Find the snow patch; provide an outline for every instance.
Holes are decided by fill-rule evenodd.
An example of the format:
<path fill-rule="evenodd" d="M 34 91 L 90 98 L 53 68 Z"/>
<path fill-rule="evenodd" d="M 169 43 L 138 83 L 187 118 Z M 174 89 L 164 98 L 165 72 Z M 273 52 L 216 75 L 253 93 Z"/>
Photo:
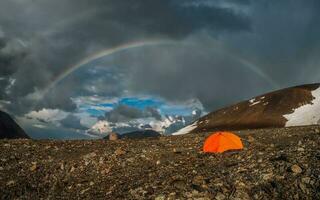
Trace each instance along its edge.
<path fill-rule="evenodd" d="M 196 122 L 192 124 L 183 128 L 176 132 L 171 135 L 182 135 L 186 134 L 190 132 L 196 128 L 197 128 L 197 122 Z"/>
<path fill-rule="evenodd" d="M 304 105 L 298 108 L 294 109 L 294 113 L 289 114 L 283 116 L 288 120 L 285 125 L 286 127 L 295 126 L 314 125 L 319 124 L 320 118 L 320 86 L 319 88 L 313 91 L 312 92 L 312 96 L 315 98 L 310 104 Z"/>
<path fill-rule="evenodd" d="M 250 107 L 258 104 L 262 102 L 260 101 L 256 101 L 258 102 L 253 102 L 248 106 Z"/>

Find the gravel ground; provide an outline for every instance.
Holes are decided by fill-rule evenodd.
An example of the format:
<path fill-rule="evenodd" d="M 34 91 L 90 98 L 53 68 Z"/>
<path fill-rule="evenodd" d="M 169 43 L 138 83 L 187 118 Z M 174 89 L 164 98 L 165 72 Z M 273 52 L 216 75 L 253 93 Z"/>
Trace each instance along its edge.
<path fill-rule="evenodd" d="M 155 199 L 159 200 L 172 199 L 220 199 L 320 199 L 320 127 L 311 126 L 292 128 L 255 130 L 236 132 L 242 139 L 246 149 L 240 151 L 228 152 L 221 154 L 204 154 L 201 149 L 203 143 L 208 134 L 203 133 L 180 136 L 172 136 L 150 139 L 109 141 L 105 140 L 85 141 L 64 141 L 0 140 L 0 199 Z"/>

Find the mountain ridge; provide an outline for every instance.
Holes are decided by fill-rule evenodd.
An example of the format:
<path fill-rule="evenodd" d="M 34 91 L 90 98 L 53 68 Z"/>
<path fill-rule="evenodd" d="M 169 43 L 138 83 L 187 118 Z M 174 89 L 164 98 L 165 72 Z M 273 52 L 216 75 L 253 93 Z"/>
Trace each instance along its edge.
<path fill-rule="evenodd" d="M 25 132 L 13 119 L 10 115 L 2 111 L 0 111 L 0 139 L 19 139 L 24 138 L 28 139 L 30 138 Z"/>
<path fill-rule="evenodd" d="M 263 128 L 277 128 L 293 126 L 302 126 L 319 124 L 320 116 L 320 83 L 314 83 L 286 88 L 260 95 L 251 99 L 247 100 L 219 109 L 208 114 L 195 121 L 195 122 L 173 134 L 176 135 L 185 134 L 191 132 L 202 132 L 218 130 L 237 130 Z"/>

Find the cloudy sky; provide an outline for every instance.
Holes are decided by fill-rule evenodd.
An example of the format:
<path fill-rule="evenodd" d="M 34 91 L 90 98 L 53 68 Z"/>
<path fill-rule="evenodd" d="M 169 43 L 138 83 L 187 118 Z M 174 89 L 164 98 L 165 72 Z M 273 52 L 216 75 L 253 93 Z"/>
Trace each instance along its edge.
<path fill-rule="evenodd" d="M 247 0 L 96 0 L 0 0 L 0 109 L 9 112 L 28 130 L 36 132 L 31 127 L 41 130 L 58 130 L 64 133 L 85 131 L 100 120 L 116 123 L 145 118 L 159 120 L 168 115 L 189 116 L 195 109 L 205 113 L 238 101 L 272 90 L 305 83 L 319 82 L 320 76 L 319 58 L 320 46 L 320 2 L 316 0 L 289 0 L 277 1 L 263 0 L 259 1 Z M 45 139 L 45 131 L 40 132 Z"/>

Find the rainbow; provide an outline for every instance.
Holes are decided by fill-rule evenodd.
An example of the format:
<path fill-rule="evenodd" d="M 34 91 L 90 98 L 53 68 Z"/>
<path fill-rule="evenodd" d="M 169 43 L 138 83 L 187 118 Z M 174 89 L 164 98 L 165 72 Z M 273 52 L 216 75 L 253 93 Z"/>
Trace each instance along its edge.
<path fill-rule="evenodd" d="M 63 80 L 75 71 L 81 67 L 103 57 L 104 57 L 127 50 L 146 46 L 165 45 L 172 45 L 176 44 L 190 46 L 190 45 L 194 46 L 196 44 L 188 43 L 180 43 L 168 40 L 154 40 L 150 41 L 143 41 L 120 45 L 112 48 L 103 50 L 85 58 L 69 68 L 57 77 L 46 87 L 42 91 L 40 95 L 40 100 L 52 89 Z M 231 54 L 229 54 L 231 58 L 236 60 L 240 62 L 242 66 L 250 70 L 262 78 L 269 83 L 272 87 L 276 88 L 278 87 L 277 83 L 273 80 L 264 72 L 254 64 L 247 60 Z M 219 47 L 219 51 L 224 50 Z"/>
<path fill-rule="evenodd" d="M 147 46 L 163 45 L 167 45 L 174 44 L 174 42 L 167 40 L 155 40 L 153 41 L 149 41 L 135 42 L 127 44 L 120 45 L 113 48 L 108 49 L 100 51 L 92 55 L 87 57 L 74 65 L 70 67 L 65 71 L 54 79 L 42 92 L 41 96 L 43 97 L 53 88 L 60 82 L 75 71 L 81 67 L 93 61 L 101 58 L 104 57 L 127 50 L 131 49 L 136 48 Z"/>
<path fill-rule="evenodd" d="M 279 87 L 278 83 L 277 83 L 263 71 L 255 65 L 247 60 L 243 58 L 236 57 L 232 57 L 236 59 L 237 59 L 240 63 L 248 69 L 252 71 L 259 76 L 269 83 L 274 89 Z"/>

